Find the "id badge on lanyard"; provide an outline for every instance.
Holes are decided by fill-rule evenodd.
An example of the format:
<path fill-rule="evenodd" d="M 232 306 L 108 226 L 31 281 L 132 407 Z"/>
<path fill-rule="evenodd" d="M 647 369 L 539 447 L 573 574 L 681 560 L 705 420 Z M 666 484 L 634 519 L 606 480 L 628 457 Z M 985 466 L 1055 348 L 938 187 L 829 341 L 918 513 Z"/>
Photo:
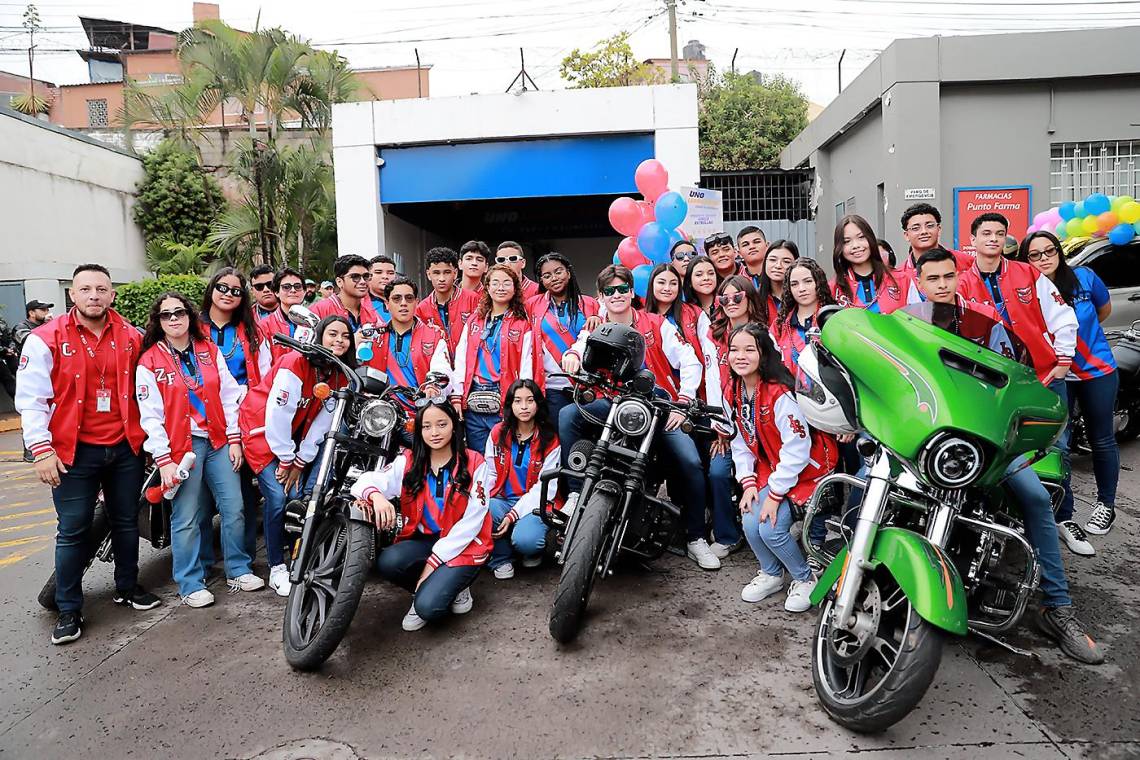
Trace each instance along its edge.
<path fill-rule="evenodd" d="M 98 388 L 95 393 L 96 399 L 96 411 L 99 413 L 109 413 L 111 410 L 111 391 L 105 388 Z"/>

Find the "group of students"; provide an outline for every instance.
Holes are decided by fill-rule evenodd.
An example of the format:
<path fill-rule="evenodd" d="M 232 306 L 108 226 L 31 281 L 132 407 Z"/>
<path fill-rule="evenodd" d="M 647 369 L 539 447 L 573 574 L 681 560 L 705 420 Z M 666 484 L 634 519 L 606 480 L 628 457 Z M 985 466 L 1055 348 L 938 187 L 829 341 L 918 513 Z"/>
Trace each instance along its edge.
<path fill-rule="evenodd" d="M 597 276 L 595 297 L 582 293 L 571 261 L 557 252 L 540 256 L 529 279 L 524 248 L 515 242 L 431 248 L 423 261 L 432 292 L 421 298 L 415 282 L 398 274 L 391 259 L 342 256 L 335 263 L 336 292 L 310 307 L 319 318 L 314 338 L 352 366 L 367 364 L 401 386 L 420 387 L 432 371 L 449 377 L 449 386 L 415 406 L 414 446 L 379 471 L 360 476 L 353 492 L 379 529 L 398 528 L 396 541 L 375 559 L 379 574 L 414 593 L 402 626 L 407 630 L 473 607 L 470 585 L 485 563 L 501 581 L 514 577 L 516 556 L 526 566 L 540 564 L 547 536 L 535 509 L 545 495 L 567 512 L 576 509 L 578 481 L 540 493 L 541 474 L 560 466 L 608 401 L 575 406 L 565 373 L 578 371 L 588 334 L 603 321 L 630 325 L 645 338 L 645 361 L 664 396 L 722 405 L 735 422 L 736 435 L 691 436 L 681 431 L 682 415 L 671 415 L 658 442 L 669 491 L 685 513 L 686 556 L 712 571 L 746 540 L 760 567 L 740 596 L 753 604 L 781 591 L 789 576 L 785 610 L 806 612 L 816 577 L 791 533 L 795 506 L 805 503 L 822 477 L 839 466 L 854 474 L 862 464 L 853 443 L 811 429 L 795 400 L 793 376 L 820 308 L 833 304 L 885 313 L 931 298 L 995 312 L 1028 347 L 1041 382 L 1080 401 L 1089 423 L 1100 500 L 1087 523 L 1089 532 L 1107 532 L 1113 521 L 1118 454 L 1096 411 L 1114 379 L 1099 320 L 1106 316 L 1107 295 L 1094 274 L 1068 268 L 1055 237 L 1037 232 L 1022 242 L 1019 262 L 1001 257 L 1008 224 L 999 214 L 984 214 L 972 224 L 976 257 L 941 249 L 938 209 L 921 203 L 904 212 L 901 225 L 912 250 L 895 269 L 865 219 L 845 216 L 834 230 L 834 280 L 789 240 L 769 242 L 756 226 L 705 239 L 703 256 L 686 240 L 673 245 L 669 263 L 653 269 L 644 303 L 636 295 L 630 269 L 609 265 Z M 114 292 L 104 268 L 90 264 L 75 273 L 72 312 L 35 332 L 21 359 L 17 403 L 40 478 L 51 485 L 60 517 L 57 643 L 79 637 L 82 529 L 101 484 L 114 528 L 116 561 L 137 562 L 137 546 L 125 547 L 133 513 L 115 497 L 131 490 L 126 461 L 141 446 L 156 460 L 164 485 L 174 485 L 183 456 L 193 451 L 197 462 L 173 499 L 174 574 L 184 601 L 193 608 L 214 602 L 204 580 L 214 557 L 209 523 L 215 506 L 221 516 L 224 565 L 231 590 L 255 590 L 265 583 L 250 571 L 257 522 L 263 522 L 272 589 L 289 594 L 283 522 L 286 500 L 304 492 L 331 415 L 313 393 L 319 382 L 336 387 L 344 381 L 271 341 L 271 335 L 296 331 L 285 312 L 304 298 L 304 279 L 290 268 L 274 273 L 252 302 L 242 273 L 226 268 L 213 275 L 199 308 L 174 292 L 157 298 L 142 338 L 109 308 Z M 1090 662 L 1100 655 L 1072 615 L 1057 536 L 1078 535 L 1068 488 L 1059 528 L 1026 527 L 1042 559 L 1046 627 L 1071 655 Z M 137 584 L 137 569 L 116 566 L 116 602 L 146 609 L 159 601 Z M 1040 503 L 1040 481 L 1024 484 L 1023 499 Z M 823 520 L 805 528 L 815 544 L 824 541 Z"/>

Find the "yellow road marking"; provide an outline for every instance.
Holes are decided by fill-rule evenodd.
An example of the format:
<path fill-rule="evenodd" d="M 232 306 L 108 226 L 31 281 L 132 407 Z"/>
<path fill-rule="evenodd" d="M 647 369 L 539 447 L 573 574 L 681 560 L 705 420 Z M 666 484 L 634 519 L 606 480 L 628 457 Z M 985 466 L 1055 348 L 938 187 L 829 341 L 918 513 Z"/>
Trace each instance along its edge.
<path fill-rule="evenodd" d="M 54 544 L 45 544 L 45 545 L 20 553 L 16 553 L 0 559 L 0 567 L 8 566 L 19 562 L 27 558 L 52 546 Z"/>
<path fill-rule="evenodd" d="M 46 514 L 51 514 L 55 513 L 55 508 L 48 508 L 46 509 L 42 509 L 10 514 L 11 515 L 0 515 L 0 520 L 9 520 Z"/>
<path fill-rule="evenodd" d="M 29 506 L 38 503 L 33 501 L 20 501 L 22 502 L 17 502 L 0 504 L 0 508 L 6 510 L 14 508 Z"/>
<path fill-rule="evenodd" d="M 52 525 L 56 525 L 56 520 L 51 520 L 49 521 L 44 521 L 22 525 L 13 526 L 0 528 L 0 533 L 18 532 L 38 527 Z"/>
<path fill-rule="evenodd" d="M 28 544 L 42 541 L 53 540 L 54 538 L 54 534 L 50 535 L 43 535 L 10 540 L 0 542 L 0 548 L 6 548 Z"/>

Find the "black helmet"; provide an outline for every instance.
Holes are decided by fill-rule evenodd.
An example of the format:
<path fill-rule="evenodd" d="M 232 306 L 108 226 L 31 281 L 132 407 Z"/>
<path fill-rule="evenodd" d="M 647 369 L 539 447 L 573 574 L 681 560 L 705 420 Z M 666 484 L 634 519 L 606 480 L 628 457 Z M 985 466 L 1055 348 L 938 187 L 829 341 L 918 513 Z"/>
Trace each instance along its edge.
<path fill-rule="evenodd" d="M 596 373 L 603 369 L 611 372 L 616 380 L 624 382 L 629 380 L 644 366 L 645 344 L 643 336 L 635 329 L 626 325 L 615 323 L 605 323 L 592 332 L 587 339 L 582 364 L 585 370 Z"/>

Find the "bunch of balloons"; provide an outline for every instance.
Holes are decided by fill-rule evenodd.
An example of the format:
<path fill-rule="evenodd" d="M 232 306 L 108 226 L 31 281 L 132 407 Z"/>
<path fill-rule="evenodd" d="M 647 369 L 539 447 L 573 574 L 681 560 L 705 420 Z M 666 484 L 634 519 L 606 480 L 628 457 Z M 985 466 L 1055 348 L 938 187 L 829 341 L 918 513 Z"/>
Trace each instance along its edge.
<path fill-rule="evenodd" d="M 1037 214 L 1026 233 L 1031 233 L 1041 230 L 1054 232 L 1061 241 L 1073 237 L 1107 237 L 1110 242 L 1116 245 L 1125 245 L 1140 234 L 1140 203 L 1129 196 L 1109 196 L 1102 193 L 1093 193 L 1080 202 L 1066 202 L 1057 207 Z"/>
<path fill-rule="evenodd" d="M 679 228 L 688 213 L 687 203 L 679 192 L 668 190 L 668 173 L 663 164 L 655 159 L 647 159 L 639 164 L 635 172 L 635 184 L 644 199 L 640 201 L 630 197 L 618 197 L 609 206 L 608 216 L 611 226 L 624 237 L 613 256 L 613 262 L 630 268 L 634 276 L 634 291 L 644 299 L 647 293 L 650 272 L 656 264 L 668 263 L 670 250 L 675 243 L 687 239 Z"/>

